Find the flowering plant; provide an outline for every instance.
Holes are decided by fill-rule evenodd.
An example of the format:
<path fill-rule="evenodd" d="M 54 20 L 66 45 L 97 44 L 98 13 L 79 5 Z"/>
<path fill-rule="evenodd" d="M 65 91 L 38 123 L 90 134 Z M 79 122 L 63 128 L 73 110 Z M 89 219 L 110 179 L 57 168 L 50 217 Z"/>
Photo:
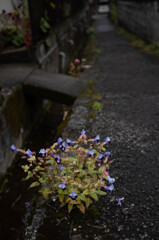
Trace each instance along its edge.
<path fill-rule="evenodd" d="M 30 46 L 32 43 L 32 37 L 30 23 L 28 8 L 26 0 L 22 0 L 24 1 L 16 7 L 15 8 L 13 12 L 9 12 L 9 13 L 4 10 L 2 10 L 2 13 L 0 17 L 0 48 L 3 48 L 9 44 L 13 43 L 12 44 L 18 47 L 23 45 Z"/>
<path fill-rule="evenodd" d="M 109 160 L 110 152 L 106 151 L 105 145 L 110 145 L 110 139 L 108 136 L 104 142 L 100 142 L 100 138 L 99 135 L 92 139 L 87 139 L 84 129 L 76 142 L 69 139 L 67 139 L 65 143 L 61 138 L 49 148 L 40 150 L 39 152 L 40 156 L 38 158 L 35 153 L 29 150 L 25 151 L 21 149 L 17 149 L 13 144 L 11 147 L 13 151 L 18 151 L 24 154 L 23 158 L 27 158 L 28 163 L 30 164 L 22 166 L 27 175 L 26 179 L 33 178 L 34 182 L 29 187 L 33 187 L 41 185 L 40 191 L 45 198 L 59 199 L 62 207 L 68 203 L 68 213 L 72 210 L 73 206 L 79 208 L 82 213 L 85 213 L 85 209 L 93 202 L 92 200 L 98 201 L 98 195 L 105 195 L 114 189 L 114 185 L 115 179 L 110 177 L 109 172 L 109 168 L 112 161 Z M 121 205 L 121 198 L 116 198 L 117 203 Z"/>
<path fill-rule="evenodd" d="M 74 58 L 74 61 L 70 63 L 69 75 L 74 76 L 72 77 L 77 77 L 77 76 L 80 71 L 80 61 L 77 57 L 75 60 Z"/>

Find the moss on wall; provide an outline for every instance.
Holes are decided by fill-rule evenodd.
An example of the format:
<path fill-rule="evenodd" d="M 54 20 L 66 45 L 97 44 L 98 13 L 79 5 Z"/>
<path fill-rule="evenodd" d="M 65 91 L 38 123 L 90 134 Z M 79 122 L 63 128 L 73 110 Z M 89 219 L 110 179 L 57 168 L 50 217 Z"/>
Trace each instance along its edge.
<path fill-rule="evenodd" d="M 27 106 L 27 101 L 23 91 L 23 87 L 21 86 L 19 86 L 10 96 L 7 100 L 6 103 L 4 111 L 8 127 L 10 130 L 13 136 L 17 137 L 20 133 L 21 127 L 27 123 L 29 110 L 29 106 Z"/>

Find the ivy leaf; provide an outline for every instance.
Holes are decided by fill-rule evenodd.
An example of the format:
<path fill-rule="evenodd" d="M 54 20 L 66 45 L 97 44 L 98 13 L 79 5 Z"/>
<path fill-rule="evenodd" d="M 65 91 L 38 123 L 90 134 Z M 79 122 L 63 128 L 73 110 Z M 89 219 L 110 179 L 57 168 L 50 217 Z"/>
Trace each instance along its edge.
<path fill-rule="evenodd" d="M 36 182 L 34 182 L 30 185 L 29 189 L 30 188 L 40 185 L 40 183 Z"/>
<path fill-rule="evenodd" d="M 70 213 L 73 207 L 73 204 L 69 203 L 68 206 L 68 212 Z"/>

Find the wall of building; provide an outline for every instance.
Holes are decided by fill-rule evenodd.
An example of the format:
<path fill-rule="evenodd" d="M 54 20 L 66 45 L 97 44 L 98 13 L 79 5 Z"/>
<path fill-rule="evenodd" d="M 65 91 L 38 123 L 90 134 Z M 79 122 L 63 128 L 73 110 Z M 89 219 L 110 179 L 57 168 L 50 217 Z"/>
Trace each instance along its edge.
<path fill-rule="evenodd" d="M 117 2 L 118 16 L 118 22 L 126 27 L 146 40 L 151 42 L 155 42 L 159 43 L 159 1 L 155 0 L 149 0 L 145 1 L 141 0 L 135 1 L 136 0 L 131 1 L 125 0 L 118 0 Z"/>
<path fill-rule="evenodd" d="M 6 10 L 8 12 L 12 12 L 14 10 L 13 5 L 11 0 L 1 0 L 0 3 L 0 12 L 1 14 L 2 10 Z"/>

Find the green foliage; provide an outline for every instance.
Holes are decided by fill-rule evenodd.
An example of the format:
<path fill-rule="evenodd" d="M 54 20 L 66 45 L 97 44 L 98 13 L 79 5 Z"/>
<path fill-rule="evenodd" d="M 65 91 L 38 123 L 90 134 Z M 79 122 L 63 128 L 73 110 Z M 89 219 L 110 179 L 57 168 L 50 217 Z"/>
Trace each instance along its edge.
<path fill-rule="evenodd" d="M 140 37 L 129 31 L 124 28 L 118 28 L 117 31 L 120 35 L 124 36 L 127 40 L 131 42 L 132 45 L 137 47 L 141 49 L 143 51 L 149 53 L 154 54 L 158 56 L 159 56 L 159 45 L 156 43 L 149 43 L 140 38 Z"/>
<path fill-rule="evenodd" d="M 50 25 L 44 17 L 42 17 L 40 21 L 40 26 L 41 30 L 45 33 L 49 33 L 47 32 L 50 31 L 51 27 Z"/>
<path fill-rule="evenodd" d="M 96 34 L 95 33 L 95 31 L 93 27 L 91 27 L 87 29 L 87 34 L 92 35 Z"/>
<path fill-rule="evenodd" d="M 29 13 L 28 9 L 27 0 L 23 0 L 23 2 L 18 5 L 14 10 L 12 13 L 7 13 L 4 9 L 1 15 L 1 19 L 0 42 L 0 50 L 7 46 L 7 45 L 12 44 L 17 47 L 23 46 L 24 45 L 28 46 L 31 45 L 32 41 L 32 38 L 30 24 Z"/>
<path fill-rule="evenodd" d="M 99 142 L 99 136 L 93 139 L 88 139 L 84 131 L 79 137 L 77 141 L 72 141 L 67 139 L 67 145 L 60 139 L 49 148 L 45 150 L 43 148 L 40 151 L 43 156 L 37 157 L 35 153 L 31 151 L 31 156 L 27 157 L 28 165 L 22 166 L 23 170 L 27 173 L 26 180 L 32 178 L 33 178 L 33 182 L 30 186 L 30 188 L 40 186 L 40 193 L 46 198 L 58 198 L 61 204 L 61 207 L 68 205 L 68 212 L 72 212 L 71 211 L 75 205 L 83 213 L 85 213 L 85 209 L 89 207 L 94 201 L 98 201 L 98 195 L 106 195 L 106 192 L 104 191 L 106 182 L 108 179 L 108 173 L 109 165 L 107 164 L 108 158 L 104 153 L 106 150 L 104 146 L 107 143 L 103 142 Z M 24 154 L 28 154 L 23 150 L 18 148 L 18 151 Z M 103 152 L 103 156 L 102 160 L 98 158 Z M 45 152 L 43 153 L 41 151 Z"/>
<path fill-rule="evenodd" d="M 97 101 L 95 101 L 92 106 L 93 110 L 96 111 L 100 111 L 101 110 L 103 106 L 102 103 L 101 103 Z"/>
<path fill-rule="evenodd" d="M 110 9 L 110 13 L 112 21 L 115 23 L 117 23 L 118 19 L 118 12 L 116 3 L 113 3 Z"/>

